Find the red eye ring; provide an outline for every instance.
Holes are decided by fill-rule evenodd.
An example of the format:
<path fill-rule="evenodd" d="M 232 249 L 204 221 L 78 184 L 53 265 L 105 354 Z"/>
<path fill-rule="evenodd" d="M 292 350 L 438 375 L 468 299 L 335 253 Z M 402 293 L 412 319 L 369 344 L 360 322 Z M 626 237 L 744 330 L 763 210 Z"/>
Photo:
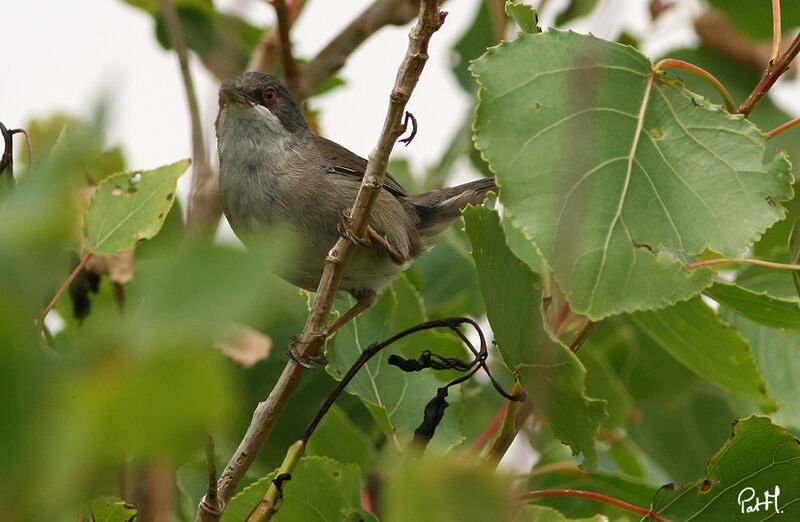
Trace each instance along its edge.
<path fill-rule="evenodd" d="M 262 93 L 262 97 L 263 101 L 267 104 L 272 104 L 276 102 L 278 95 L 277 90 L 274 86 L 270 85 L 265 87 Z"/>

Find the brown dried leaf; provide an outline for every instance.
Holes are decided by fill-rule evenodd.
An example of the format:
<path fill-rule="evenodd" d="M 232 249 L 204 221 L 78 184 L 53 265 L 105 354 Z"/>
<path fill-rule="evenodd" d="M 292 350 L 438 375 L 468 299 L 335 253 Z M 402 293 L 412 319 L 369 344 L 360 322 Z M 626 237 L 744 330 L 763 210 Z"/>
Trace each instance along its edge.
<path fill-rule="evenodd" d="M 235 363 L 244 368 L 248 368 L 260 361 L 267 358 L 270 352 L 272 342 L 271 338 L 247 326 L 238 324 L 234 325 L 233 332 L 224 340 L 217 343 L 217 347 L 221 350 L 223 354 Z"/>

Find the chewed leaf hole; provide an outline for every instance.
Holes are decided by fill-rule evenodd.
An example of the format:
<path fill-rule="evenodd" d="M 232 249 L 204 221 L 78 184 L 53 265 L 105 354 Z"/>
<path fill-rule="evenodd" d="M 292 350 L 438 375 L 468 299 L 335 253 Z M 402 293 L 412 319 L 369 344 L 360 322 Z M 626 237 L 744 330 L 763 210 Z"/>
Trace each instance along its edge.
<path fill-rule="evenodd" d="M 135 184 L 139 182 L 142 178 L 142 176 L 141 172 L 137 172 L 132 175 L 129 181 L 130 184 Z"/>
<path fill-rule="evenodd" d="M 166 197 L 166 198 L 168 201 L 172 199 L 174 196 L 174 194 L 172 193 L 168 193 Z"/>
<path fill-rule="evenodd" d="M 123 191 L 121 187 L 118 185 L 112 189 L 112 195 L 114 196 L 118 196 L 122 195 Z"/>

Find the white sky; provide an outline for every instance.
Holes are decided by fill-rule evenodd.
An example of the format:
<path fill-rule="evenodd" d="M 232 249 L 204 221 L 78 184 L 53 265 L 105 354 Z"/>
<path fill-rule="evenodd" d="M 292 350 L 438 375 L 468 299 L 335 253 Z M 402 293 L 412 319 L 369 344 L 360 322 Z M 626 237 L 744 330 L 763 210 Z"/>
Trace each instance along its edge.
<path fill-rule="evenodd" d="M 191 155 L 189 119 L 175 54 L 162 50 L 155 40 L 152 17 L 118 0 L 84 0 L 73 2 L 46 0 L 0 0 L 0 32 L 12 51 L 4 54 L 0 75 L 0 120 L 10 127 L 24 126 L 31 117 L 45 117 L 57 109 L 84 116 L 90 115 L 99 97 L 106 93 L 111 99 L 108 144 L 123 144 L 130 169 L 151 168 Z M 340 74 L 349 85 L 312 102 L 320 110 L 322 133 L 365 157 L 372 150 L 381 126 L 397 68 L 407 46 L 408 27 L 386 27 L 354 53 Z M 479 0 L 451 0 L 443 7 L 450 12 L 444 27 L 433 37 L 429 61 L 408 107 L 421 123 L 419 133 L 409 148 L 395 148 L 396 154 L 409 157 L 418 172 L 438 159 L 473 101 L 457 87 L 449 68 L 449 50 L 473 18 Z M 603 0 L 593 17 L 579 21 L 573 29 L 612 39 L 623 26 L 645 28 L 644 52 L 652 55 L 695 38 L 687 20 L 698 10 L 698 0 L 682 0 L 654 26 L 649 26 L 646 0 Z M 296 55 L 309 58 L 373 0 L 310 0 L 292 33 Z M 209 155 L 216 156 L 213 125 L 217 109 L 217 82 L 194 60 L 193 73 L 205 125 Z M 251 22 L 263 27 L 272 24 L 274 11 L 264 0 L 215 0 L 220 9 L 244 14 Z M 797 105 L 800 101 L 798 81 L 780 91 L 779 101 Z M 539 23 L 544 27 L 552 24 L 553 14 L 566 0 L 551 0 Z M 181 181 L 185 189 L 188 176 Z"/>

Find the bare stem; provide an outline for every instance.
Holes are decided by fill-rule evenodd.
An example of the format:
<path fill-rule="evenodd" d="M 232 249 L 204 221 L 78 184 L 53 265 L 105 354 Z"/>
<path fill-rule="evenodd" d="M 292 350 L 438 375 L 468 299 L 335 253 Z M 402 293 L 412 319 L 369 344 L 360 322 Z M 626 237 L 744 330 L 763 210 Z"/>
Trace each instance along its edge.
<path fill-rule="evenodd" d="M 424 0 L 420 6 L 418 22 L 409 35 L 409 46 L 405 57 L 398 71 L 394 88 L 390 96 L 390 105 L 378 143 L 370 155 L 362 185 L 351 212 L 351 226 L 358 238 L 363 235 L 372 206 L 382 187 L 389 156 L 395 142 L 402 132 L 402 116 L 407 102 L 419 78 L 428 56 L 426 48 L 434 32 L 442 25 L 446 13 L 439 13 L 437 0 Z M 245 436 L 220 477 L 218 494 L 221 504 L 226 504 L 264 443 L 286 404 L 296 389 L 304 372 L 304 367 L 290 359 L 268 398 L 257 406 Z M 301 347 L 298 354 L 301 359 L 318 354 L 324 341 L 327 318 L 346 262 L 353 244 L 342 237 L 331 249 L 325 261 L 325 268 L 306 324 L 297 344 Z M 204 512 L 202 502 L 196 520 L 210 521 L 220 519 L 214 513 Z"/>
<path fill-rule="evenodd" d="M 781 36 L 781 21 L 780 0 L 772 0 L 773 28 L 773 37 L 772 48 L 768 65 L 768 70 L 772 70 L 774 64 L 777 59 L 780 52 Z"/>
<path fill-rule="evenodd" d="M 289 33 L 293 20 L 288 12 L 285 0 L 271 0 L 276 12 L 278 31 L 280 43 L 284 77 L 289 90 L 294 94 L 296 92 L 299 80 L 299 70 L 295 59 L 292 53 L 292 46 Z"/>
<path fill-rule="evenodd" d="M 520 500 L 529 500 L 542 498 L 565 497 L 580 498 L 592 500 L 615 506 L 638 515 L 648 517 L 660 522 L 670 522 L 669 520 L 651 511 L 603 494 L 588 491 L 567 489 L 556 489 L 554 490 L 548 490 L 534 491 L 523 493 L 516 497 Z"/>
<path fill-rule="evenodd" d="M 740 259 L 716 258 L 714 259 L 704 260 L 691 263 L 687 265 L 690 268 L 695 268 L 700 266 L 704 266 L 717 264 L 730 263 L 750 264 L 763 266 L 772 268 L 790 270 L 800 270 L 800 265 L 794 264 L 788 264 L 748 258 Z"/>
<path fill-rule="evenodd" d="M 772 63 L 772 67 L 767 67 L 760 81 L 742 105 L 738 108 L 738 112 L 747 117 L 768 92 L 781 75 L 787 71 L 791 63 L 800 51 L 800 33 L 798 33 L 785 52 L 776 61 Z"/>
<path fill-rule="evenodd" d="M 299 101 L 304 99 L 317 89 L 323 82 L 344 66 L 348 58 L 360 45 L 381 28 L 387 25 L 403 25 L 413 20 L 419 11 L 419 2 L 414 0 L 376 0 L 345 28 L 322 50 L 302 68 L 301 82 L 294 97 Z"/>
<path fill-rule="evenodd" d="M 598 325 L 598 323 L 590 320 L 586 320 L 577 333 L 571 339 L 568 344 L 569 349 L 574 353 L 577 353 L 578 351 Z"/>
<path fill-rule="evenodd" d="M 772 138 L 777 135 L 799 124 L 800 124 L 800 116 L 788 122 L 783 124 L 767 133 L 768 138 Z"/>
<path fill-rule="evenodd" d="M 682 60 L 672 59 L 665 59 L 658 62 L 654 67 L 655 70 L 661 70 L 667 68 L 679 69 L 687 71 L 697 75 L 704 79 L 719 93 L 723 100 L 728 111 L 733 114 L 737 112 L 737 108 L 735 103 L 730 95 L 723 85 L 711 74 L 705 70 L 695 65 Z"/>
<path fill-rule="evenodd" d="M 69 285 L 81 271 L 94 254 L 90 251 L 82 258 L 80 262 L 64 282 L 49 303 L 40 313 L 38 319 L 38 332 L 41 333 L 44 326 L 44 320 L 47 315 L 52 309 L 65 290 L 67 289 Z"/>
<path fill-rule="evenodd" d="M 215 181 L 206 153 L 199 107 L 189 65 L 188 52 L 179 18 L 173 0 L 160 0 L 161 6 L 168 35 L 178 57 L 180 69 L 189 110 L 191 123 L 193 172 L 187 215 L 187 227 L 190 233 L 205 232 L 213 230 L 219 217 L 219 212 L 220 202 L 212 200 L 207 201 L 207 192 L 201 188 Z"/>

